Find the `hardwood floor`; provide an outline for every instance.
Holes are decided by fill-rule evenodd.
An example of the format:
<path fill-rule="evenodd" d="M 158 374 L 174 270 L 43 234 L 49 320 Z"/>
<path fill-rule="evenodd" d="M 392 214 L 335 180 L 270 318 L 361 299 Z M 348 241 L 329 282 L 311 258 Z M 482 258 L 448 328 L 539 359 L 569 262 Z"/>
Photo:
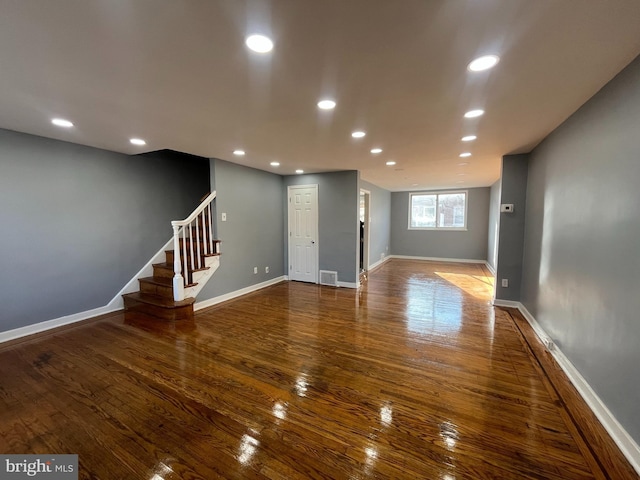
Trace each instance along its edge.
<path fill-rule="evenodd" d="M 371 274 L 360 291 L 292 282 L 280 284 L 196 313 L 194 321 L 166 322 L 121 314 L 0 349 L 0 453 L 78 453 L 81 478 L 158 480 L 236 478 L 275 479 L 541 479 L 637 478 L 629 467 L 598 458 L 598 446 L 591 445 L 578 424 L 542 368 L 522 330 L 510 311 L 490 306 L 493 280 L 483 266 L 409 261 L 393 259 Z"/>

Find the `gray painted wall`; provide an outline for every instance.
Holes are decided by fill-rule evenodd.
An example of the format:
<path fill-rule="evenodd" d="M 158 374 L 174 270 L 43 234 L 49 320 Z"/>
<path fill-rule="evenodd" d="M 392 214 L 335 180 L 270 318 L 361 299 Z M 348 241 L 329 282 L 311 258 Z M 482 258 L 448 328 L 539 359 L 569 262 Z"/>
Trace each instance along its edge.
<path fill-rule="evenodd" d="M 489 215 L 487 260 L 488 264 L 496 271 L 497 265 L 497 256 L 500 222 L 499 223 L 500 215 L 501 181 L 499 178 L 490 188 Z"/>
<path fill-rule="evenodd" d="M 139 156 L 132 156 L 0 129 L 0 206 L 2 269 L 0 280 L 0 332 L 105 306 L 172 236 L 170 221 L 186 217 L 209 188 L 208 162 L 165 152 Z"/>
<path fill-rule="evenodd" d="M 487 255 L 489 207 L 490 188 L 468 188 L 468 208 L 467 231 L 424 230 L 408 230 L 409 192 L 391 192 L 391 254 L 396 255 L 464 259 L 485 260 Z"/>
<path fill-rule="evenodd" d="M 319 265 L 321 270 L 338 271 L 338 281 L 353 283 L 357 282 L 358 277 L 359 249 L 359 198 L 358 171 L 342 171 L 316 174 L 284 176 L 284 192 L 282 206 L 286 218 L 287 206 L 286 187 L 292 185 L 318 184 L 319 208 Z M 288 272 L 288 264 L 287 245 L 284 241 L 284 251 L 286 268 Z M 287 223 L 285 219 L 283 230 L 286 239 Z"/>
<path fill-rule="evenodd" d="M 503 157 L 502 164 L 500 200 L 500 204 L 514 204 L 514 211 L 510 213 L 500 213 L 496 283 L 495 291 L 496 299 L 518 301 L 520 297 L 522 270 L 523 244 L 524 240 L 528 162 L 528 155 L 508 155 Z M 508 279 L 508 287 L 501 287 L 502 279 Z"/>
<path fill-rule="evenodd" d="M 366 181 L 360 180 L 360 188 L 370 192 L 370 239 L 369 266 L 381 260 L 381 255 L 387 256 L 390 254 L 391 228 L 390 226 L 391 192 L 388 191 Z"/>
<path fill-rule="evenodd" d="M 640 147 L 637 139 L 640 122 L 640 56 L 540 144 L 531 154 L 528 187 L 522 301 L 579 371 L 635 441 L 640 443 L 640 434 L 638 366 L 640 362 L 640 254 L 640 217 L 637 212 L 640 201 Z"/>
<path fill-rule="evenodd" d="M 283 184 L 281 176 L 216 159 L 211 159 L 211 182 L 217 193 L 216 201 L 217 235 L 221 242 L 220 267 L 197 297 L 197 301 L 203 301 L 269 280 L 283 276 L 284 215 L 282 210 Z M 227 216 L 227 222 L 221 222 L 221 215 L 224 211 Z M 253 267 L 258 267 L 258 274 L 253 273 Z M 267 266 L 271 269 L 269 273 L 264 273 Z"/>

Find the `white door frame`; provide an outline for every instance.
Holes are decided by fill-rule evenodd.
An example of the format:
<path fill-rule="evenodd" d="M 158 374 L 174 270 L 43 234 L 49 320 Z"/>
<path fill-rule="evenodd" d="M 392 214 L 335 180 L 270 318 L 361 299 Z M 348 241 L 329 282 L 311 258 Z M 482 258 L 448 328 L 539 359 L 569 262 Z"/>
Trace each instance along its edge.
<path fill-rule="evenodd" d="M 371 210 L 371 192 L 367 190 L 360 188 L 360 195 L 364 194 L 365 198 L 365 210 L 364 233 L 364 243 L 363 268 L 365 272 L 368 272 L 370 263 L 369 259 L 370 253 L 370 232 Z M 359 264 L 359 258 L 358 260 L 358 266 Z"/>
<path fill-rule="evenodd" d="M 288 266 L 287 271 L 287 275 L 290 280 L 290 275 L 292 266 L 291 259 L 292 261 L 291 222 L 292 205 L 291 198 L 292 190 L 303 188 L 311 188 L 315 190 L 316 209 L 317 209 L 315 217 L 316 221 L 315 230 L 316 234 L 314 256 L 316 275 L 314 283 L 319 283 L 319 200 L 319 191 L 318 184 L 306 184 L 302 185 L 293 185 L 287 186 L 287 249 L 288 255 L 287 262 Z"/>

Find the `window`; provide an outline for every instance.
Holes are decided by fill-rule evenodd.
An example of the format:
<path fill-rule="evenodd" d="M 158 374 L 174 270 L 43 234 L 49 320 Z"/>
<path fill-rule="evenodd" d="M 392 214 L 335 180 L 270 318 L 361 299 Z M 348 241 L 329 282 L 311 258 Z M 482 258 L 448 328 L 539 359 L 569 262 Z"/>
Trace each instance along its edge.
<path fill-rule="evenodd" d="M 439 229 L 462 230 L 466 230 L 466 205 L 467 191 L 457 191 L 453 192 L 425 193 L 410 193 L 409 221 L 409 229 Z"/>

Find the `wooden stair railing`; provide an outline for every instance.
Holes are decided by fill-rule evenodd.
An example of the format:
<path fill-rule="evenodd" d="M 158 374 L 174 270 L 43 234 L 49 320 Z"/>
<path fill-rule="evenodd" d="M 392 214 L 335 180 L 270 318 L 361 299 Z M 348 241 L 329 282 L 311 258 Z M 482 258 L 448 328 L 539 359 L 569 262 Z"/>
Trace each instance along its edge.
<path fill-rule="evenodd" d="M 147 314 L 152 316 L 170 320 L 193 318 L 193 306 L 197 294 L 204 286 L 219 266 L 219 240 L 215 239 L 214 212 L 212 205 L 216 197 L 215 191 L 206 196 L 200 205 L 185 219 L 171 222 L 173 230 L 173 250 L 165 251 L 165 263 L 153 264 L 153 276 L 138 279 L 141 291 L 123 295 L 125 310 L 125 314 L 133 312 Z"/>

